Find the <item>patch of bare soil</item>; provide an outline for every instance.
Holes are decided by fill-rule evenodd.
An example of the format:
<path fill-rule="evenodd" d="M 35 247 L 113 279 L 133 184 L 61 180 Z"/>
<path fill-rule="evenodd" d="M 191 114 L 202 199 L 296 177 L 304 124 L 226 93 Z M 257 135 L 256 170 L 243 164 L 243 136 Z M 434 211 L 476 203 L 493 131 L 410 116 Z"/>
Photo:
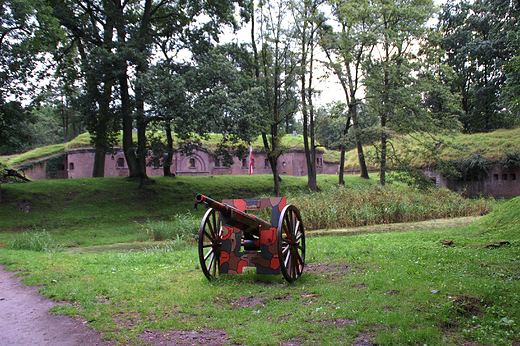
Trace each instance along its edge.
<path fill-rule="evenodd" d="M 180 345 L 202 345 L 209 346 L 232 345 L 238 346 L 238 344 L 230 344 L 229 339 L 224 329 L 212 329 L 206 328 L 201 331 L 170 331 L 166 332 L 158 331 L 153 331 L 147 330 L 139 335 L 142 340 L 151 345 L 177 346 Z"/>
<path fill-rule="evenodd" d="M 258 297 L 247 297 L 243 296 L 238 299 L 232 302 L 231 305 L 234 306 L 242 308 L 246 308 L 258 306 L 265 306 L 263 299 L 262 299 Z"/>
<path fill-rule="evenodd" d="M 458 314 L 462 315 L 477 316 L 479 317 L 483 315 L 481 311 L 484 307 L 484 303 L 480 299 L 472 297 L 462 296 L 448 296 L 453 300 L 453 305 Z"/>
<path fill-rule="evenodd" d="M 362 269 L 348 265 L 344 263 L 334 264 L 329 264 L 313 262 L 309 262 L 305 264 L 304 273 L 310 273 L 315 274 L 321 276 L 336 276 L 339 274 L 351 274 L 357 272 Z"/>
<path fill-rule="evenodd" d="M 333 325 L 339 328 L 350 325 L 354 325 L 356 322 L 355 320 L 343 318 L 337 318 L 339 319 L 330 320 L 326 320 L 319 322 L 327 326 Z"/>
<path fill-rule="evenodd" d="M 102 335 L 88 327 L 87 323 L 67 316 L 50 314 L 49 310 L 58 304 L 50 299 L 42 297 L 38 292 L 36 287 L 27 286 L 20 282 L 22 278 L 13 276 L 17 273 L 5 271 L 4 266 L 0 264 L 0 345 L 35 346 L 91 346 L 95 345 L 102 346 L 115 345 L 109 341 L 101 341 Z"/>

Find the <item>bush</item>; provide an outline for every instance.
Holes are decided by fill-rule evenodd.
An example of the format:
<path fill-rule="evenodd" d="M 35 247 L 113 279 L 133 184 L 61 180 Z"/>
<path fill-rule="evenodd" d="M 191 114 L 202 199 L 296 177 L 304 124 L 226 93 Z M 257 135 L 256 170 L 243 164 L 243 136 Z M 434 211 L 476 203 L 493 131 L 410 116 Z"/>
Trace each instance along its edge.
<path fill-rule="evenodd" d="M 436 169 L 445 179 L 461 180 L 465 180 L 469 181 L 474 180 L 483 180 L 489 176 L 489 172 L 492 162 L 479 153 L 477 153 L 467 158 L 450 161 L 441 161 L 437 163 Z"/>
<path fill-rule="evenodd" d="M 54 241 L 49 233 L 44 230 L 43 231 L 25 232 L 19 235 L 12 241 L 7 244 L 7 248 L 18 250 L 26 250 L 42 252 L 54 253 L 63 251 L 63 246 L 59 244 Z"/>

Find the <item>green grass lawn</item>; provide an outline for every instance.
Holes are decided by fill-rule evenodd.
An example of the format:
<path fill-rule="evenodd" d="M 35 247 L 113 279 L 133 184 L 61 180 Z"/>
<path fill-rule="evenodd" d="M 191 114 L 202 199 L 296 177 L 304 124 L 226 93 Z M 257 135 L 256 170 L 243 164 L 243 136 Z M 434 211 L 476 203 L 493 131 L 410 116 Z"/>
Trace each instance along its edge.
<path fill-rule="evenodd" d="M 223 330 L 229 343 L 252 345 L 296 344 L 301 345 L 346 345 L 362 337 L 380 345 L 462 345 L 508 345 L 519 341 L 520 305 L 520 255 L 517 228 L 484 230 L 483 225 L 496 223 L 485 217 L 480 223 L 472 227 L 446 230 L 361 235 L 349 237 L 325 236 L 308 239 L 306 268 L 303 276 L 293 284 L 288 284 L 279 276 L 260 276 L 253 273 L 226 276 L 215 282 L 208 282 L 199 268 L 196 248 L 188 247 L 182 250 L 147 251 L 143 253 L 49 254 L 28 251 L 0 250 L 0 260 L 9 270 L 21 270 L 26 284 L 43 286 L 40 291 L 46 296 L 70 303 L 54 308 L 54 312 L 82 318 L 106 336 L 123 344 L 144 345 L 148 335 L 175 337 L 181 331 L 203 335 Z M 473 246 L 506 239 L 511 245 L 492 248 Z M 454 246 L 441 245 L 440 239 L 453 240 Z"/>
<path fill-rule="evenodd" d="M 249 271 L 242 275 L 229 275 L 212 282 L 206 279 L 200 268 L 197 249 L 189 235 L 180 241 L 142 242 L 143 251 L 87 253 L 89 248 L 76 245 L 112 244 L 126 239 L 134 241 L 142 228 L 162 228 L 162 223 L 191 222 L 186 215 L 196 193 L 202 192 L 218 199 L 268 195 L 272 180 L 267 176 L 249 180 L 232 177 L 156 179 L 156 184 L 137 190 L 138 183 L 120 179 L 94 179 L 40 182 L 2 186 L 3 198 L 0 207 L 0 243 L 5 246 L 22 235 L 48 234 L 51 240 L 63 246 L 75 245 L 74 250 L 81 253 L 31 251 L 0 248 L 0 260 L 7 270 L 19 270 L 27 285 L 41 285 L 40 291 L 43 295 L 67 303 L 54 308 L 53 312 L 78 317 L 120 345 L 152 345 L 151 340 L 176 340 L 195 344 L 207 339 L 218 340 L 223 344 L 260 345 L 347 345 L 363 338 L 380 345 L 508 345 L 520 343 L 520 267 L 519 232 L 520 198 L 502 203 L 492 212 L 468 227 L 415 231 L 399 232 L 370 234 L 370 229 L 354 236 L 324 235 L 307 238 L 306 267 L 302 276 L 292 284 L 286 283 L 282 276 L 262 276 Z M 320 203 L 320 195 L 307 193 L 305 179 L 286 177 L 283 183 L 284 194 L 295 200 L 307 195 Z M 335 177 L 321 176 L 320 183 L 325 195 L 334 191 Z M 346 189 L 370 190 L 373 183 L 354 179 Z M 26 198 L 34 209 L 28 213 L 15 209 L 17 203 Z M 204 208 L 191 214 L 194 223 L 200 222 Z M 499 241 L 509 242 L 501 246 L 481 246 Z M 443 238 L 453 241 L 453 246 L 442 245 Z M 394 196 L 399 190 L 390 189 L 388 193 Z"/>

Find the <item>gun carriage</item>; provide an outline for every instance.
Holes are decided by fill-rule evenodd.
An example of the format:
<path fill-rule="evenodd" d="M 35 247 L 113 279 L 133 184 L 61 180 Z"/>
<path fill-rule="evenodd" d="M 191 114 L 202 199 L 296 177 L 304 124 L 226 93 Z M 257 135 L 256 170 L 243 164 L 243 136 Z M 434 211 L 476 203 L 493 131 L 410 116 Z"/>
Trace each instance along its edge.
<path fill-rule="evenodd" d="M 201 194 L 197 194 L 195 205 L 203 203 L 209 208 L 203 218 L 199 232 L 198 246 L 200 263 L 205 276 L 209 279 L 217 278 L 222 274 L 241 274 L 244 267 L 256 267 L 257 274 L 277 274 L 282 273 L 287 282 L 292 282 L 301 276 L 305 263 L 305 238 L 304 229 L 299 210 L 293 205 L 286 205 L 286 197 L 272 198 L 224 200 L 220 203 Z M 266 221 L 254 215 L 246 213 L 247 210 L 260 210 L 265 208 L 272 208 L 271 222 Z"/>
<path fill-rule="evenodd" d="M 0 181 L 4 183 L 15 182 L 28 182 L 31 181 L 27 178 L 23 169 L 16 169 L 18 170 L 10 169 L 2 169 L 0 172 Z"/>

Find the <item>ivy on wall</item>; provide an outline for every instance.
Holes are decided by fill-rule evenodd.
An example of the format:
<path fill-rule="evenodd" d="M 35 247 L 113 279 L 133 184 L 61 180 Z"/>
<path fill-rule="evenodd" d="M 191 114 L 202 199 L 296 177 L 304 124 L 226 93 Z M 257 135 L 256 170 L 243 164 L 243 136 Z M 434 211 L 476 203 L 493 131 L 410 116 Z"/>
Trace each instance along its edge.
<path fill-rule="evenodd" d="M 39 161 L 35 161 L 27 163 L 24 164 L 19 166 L 18 168 L 23 170 L 26 171 L 32 170 L 34 168 L 38 166 L 41 168 L 43 168 L 44 164 L 45 164 L 46 160 L 41 160 Z"/>
<path fill-rule="evenodd" d="M 46 175 L 47 177 L 52 179 L 56 179 L 57 175 L 58 165 L 63 164 L 63 160 L 66 156 L 66 154 L 65 153 L 53 157 L 47 160 L 46 169 Z"/>
<path fill-rule="evenodd" d="M 512 152 L 506 152 L 501 159 L 493 162 L 478 153 L 467 158 L 450 161 L 441 161 L 437 162 L 436 170 L 446 179 L 457 180 L 467 180 L 465 181 L 477 180 L 481 181 L 489 176 L 489 171 L 493 164 L 496 164 L 503 169 L 515 169 L 520 167 L 520 151 L 516 151 Z"/>
<path fill-rule="evenodd" d="M 454 180 L 464 180 L 468 181 L 475 180 L 481 181 L 489 176 L 489 170 L 493 162 L 478 153 L 466 158 L 450 161 L 441 161 L 437 163 L 437 167 L 436 169 L 444 178 Z"/>

